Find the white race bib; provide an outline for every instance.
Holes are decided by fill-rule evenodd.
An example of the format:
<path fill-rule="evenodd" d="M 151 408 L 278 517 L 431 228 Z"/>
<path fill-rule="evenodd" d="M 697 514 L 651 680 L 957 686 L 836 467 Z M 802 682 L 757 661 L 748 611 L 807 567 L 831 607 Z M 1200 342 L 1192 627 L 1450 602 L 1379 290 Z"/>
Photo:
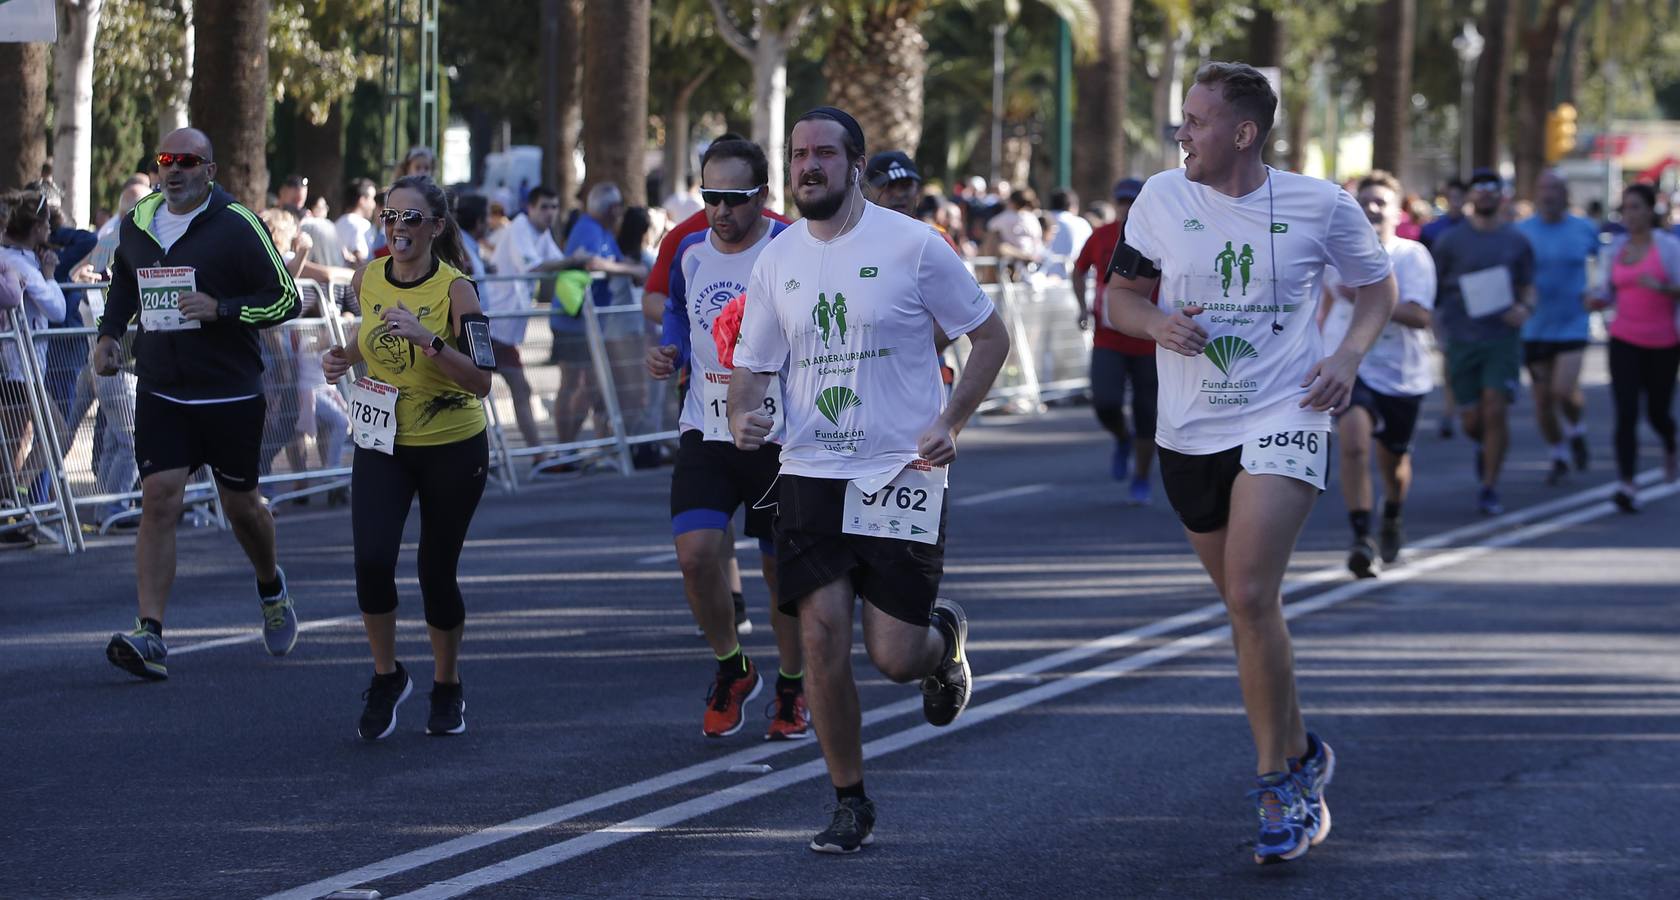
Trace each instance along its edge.
<path fill-rule="evenodd" d="M 938 544 L 944 496 L 948 483 L 948 467 L 936 467 L 919 459 L 905 466 L 889 483 L 869 493 L 855 480 L 848 483 L 844 503 L 842 533 L 864 536 L 901 539 L 928 544 Z"/>
<path fill-rule="evenodd" d="M 1497 266 L 1465 274 L 1459 277 L 1459 284 L 1464 304 L 1468 315 L 1478 318 L 1502 312 L 1512 306 L 1515 301 L 1510 270 L 1504 266 Z"/>
<path fill-rule="evenodd" d="M 136 269 L 142 327 L 148 331 L 157 332 L 200 329 L 201 321 L 187 319 L 179 312 L 178 303 L 182 295 L 196 291 L 196 273 L 192 267 L 156 267 Z"/>
<path fill-rule="evenodd" d="M 396 429 L 396 405 L 399 393 L 398 388 L 363 375 L 352 384 L 350 392 L 350 418 L 353 441 L 357 446 L 389 455 L 393 454 Z"/>
<path fill-rule="evenodd" d="M 729 424 L 728 399 L 729 375 L 707 377 L 702 373 L 700 377 L 704 440 L 734 443 Z M 783 415 L 783 405 L 780 378 L 773 378 L 769 385 L 761 412 L 776 422 L 771 426 L 771 435 L 775 434 Z M 713 378 L 722 379 L 715 382 Z"/>
<path fill-rule="evenodd" d="M 1241 458 L 1244 469 L 1252 475 L 1272 474 L 1297 478 L 1324 491 L 1327 481 L 1329 444 L 1329 432 L 1296 430 L 1266 435 L 1243 443 Z"/>

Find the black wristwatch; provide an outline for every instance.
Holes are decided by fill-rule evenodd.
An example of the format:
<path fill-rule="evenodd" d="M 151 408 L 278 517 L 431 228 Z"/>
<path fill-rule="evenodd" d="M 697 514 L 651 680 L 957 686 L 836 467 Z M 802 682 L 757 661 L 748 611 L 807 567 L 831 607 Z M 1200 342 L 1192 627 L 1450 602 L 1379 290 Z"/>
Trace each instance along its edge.
<path fill-rule="evenodd" d="M 430 341 L 422 349 L 426 356 L 430 357 L 434 357 L 440 353 L 445 349 L 446 344 L 442 337 L 437 335 L 433 335 Z"/>
<path fill-rule="evenodd" d="M 217 305 L 217 318 L 223 320 L 236 320 L 238 317 L 238 311 L 228 300 L 220 300 Z"/>

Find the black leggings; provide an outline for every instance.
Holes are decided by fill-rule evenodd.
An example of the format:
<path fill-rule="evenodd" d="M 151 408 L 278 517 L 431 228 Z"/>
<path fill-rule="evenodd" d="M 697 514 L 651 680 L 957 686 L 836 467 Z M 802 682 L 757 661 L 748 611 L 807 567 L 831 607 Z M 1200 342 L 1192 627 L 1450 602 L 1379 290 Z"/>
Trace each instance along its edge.
<path fill-rule="evenodd" d="M 1093 410 L 1101 425 L 1119 440 L 1131 439 L 1152 444 L 1156 428 L 1158 395 L 1156 360 L 1154 354 L 1134 355 L 1096 347 L 1092 355 L 1090 375 Z M 1131 384 L 1133 423 L 1128 433 L 1124 415 L 1124 396 L 1128 380 Z"/>
<path fill-rule="evenodd" d="M 1671 407 L 1680 370 L 1680 346 L 1653 349 L 1640 347 L 1614 338 L 1610 340 L 1609 365 L 1615 412 L 1615 447 L 1619 477 L 1626 482 L 1635 478 L 1638 455 L 1638 411 L 1640 395 L 1645 395 L 1648 421 L 1661 438 L 1665 453 L 1676 453 L 1676 426 Z"/>
<path fill-rule="evenodd" d="M 464 622 L 465 610 L 457 579 L 457 567 L 468 528 L 487 481 L 488 445 L 485 432 L 470 438 L 440 446 L 396 446 L 393 456 L 359 447 L 355 451 L 352 478 L 352 514 L 356 584 L 360 611 L 369 614 L 393 613 L 399 604 L 395 576 L 404 527 L 412 501 L 418 493 L 421 521 L 417 559 L 419 580 L 427 625 L 448 632 Z"/>

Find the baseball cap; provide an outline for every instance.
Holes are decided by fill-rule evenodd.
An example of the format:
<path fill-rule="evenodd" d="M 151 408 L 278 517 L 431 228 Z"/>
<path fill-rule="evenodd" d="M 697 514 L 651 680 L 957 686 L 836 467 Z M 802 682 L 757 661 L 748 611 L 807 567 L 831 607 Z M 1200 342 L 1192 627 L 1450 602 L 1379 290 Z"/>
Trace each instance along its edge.
<path fill-rule="evenodd" d="M 1468 182 L 1469 186 L 1473 188 L 1479 184 L 1490 183 L 1497 188 L 1503 188 L 1503 180 L 1501 176 L 1496 170 L 1484 167 L 1474 169 Z"/>
<path fill-rule="evenodd" d="M 870 158 L 865 169 L 865 178 L 873 185 L 881 187 L 892 182 L 905 179 L 922 180 L 913 162 L 907 154 L 895 150 L 881 152 Z"/>
<path fill-rule="evenodd" d="M 1115 184 L 1112 193 L 1114 201 L 1121 202 L 1135 200 L 1140 193 L 1144 182 L 1135 178 L 1125 178 Z"/>

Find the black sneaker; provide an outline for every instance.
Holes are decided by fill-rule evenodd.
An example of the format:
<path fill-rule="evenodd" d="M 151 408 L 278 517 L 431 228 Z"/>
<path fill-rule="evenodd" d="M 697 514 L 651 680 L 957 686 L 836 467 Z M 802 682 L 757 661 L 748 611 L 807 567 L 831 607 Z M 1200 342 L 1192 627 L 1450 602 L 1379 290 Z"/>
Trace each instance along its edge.
<path fill-rule="evenodd" d="M 809 845 L 811 850 L 823 853 L 850 854 L 873 842 L 873 827 L 876 817 L 874 803 L 866 798 L 847 797 L 841 800 L 834 809 L 830 826 L 814 837 Z"/>
<path fill-rule="evenodd" d="M 1584 434 L 1578 434 L 1570 438 L 1570 446 L 1573 462 L 1577 471 L 1585 471 L 1589 467 L 1590 459 L 1589 445 Z"/>
<path fill-rule="evenodd" d="M 744 600 L 734 603 L 734 622 L 738 636 L 746 636 L 751 634 L 753 630 L 753 624 L 748 616 Z"/>
<path fill-rule="evenodd" d="M 1358 579 L 1375 578 L 1378 574 L 1374 565 L 1378 552 L 1369 537 L 1355 538 L 1351 546 L 1347 560 L 1347 567 Z"/>
<path fill-rule="evenodd" d="M 1633 493 L 1623 488 L 1618 488 L 1613 495 L 1613 502 L 1619 511 L 1626 514 L 1632 514 L 1639 512 L 1639 507 Z"/>
<path fill-rule="evenodd" d="M 374 674 L 369 687 L 362 695 L 366 704 L 359 723 L 358 735 L 366 740 L 380 740 L 390 735 L 395 728 L 397 707 L 411 695 L 413 683 L 399 661 L 395 672 L 388 675 Z"/>
<path fill-rule="evenodd" d="M 1395 563 L 1403 546 L 1404 536 L 1402 518 L 1397 516 L 1392 518 L 1385 517 L 1382 521 L 1379 533 L 1379 553 L 1381 561 L 1385 564 Z"/>
<path fill-rule="evenodd" d="M 462 734 L 466 729 L 464 714 L 465 704 L 460 683 L 446 684 L 435 682 L 430 697 L 430 714 L 426 730 L 427 734 L 436 736 Z"/>
<path fill-rule="evenodd" d="M 1557 486 L 1562 484 L 1567 480 L 1570 470 L 1569 463 L 1561 459 L 1553 458 L 1550 468 L 1546 478 L 1546 483 L 1550 486 Z"/>
<path fill-rule="evenodd" d="M 952 651 L 933 673 L 924 678 L 921 685 L 924 703 L 924 716 L 931 725 L 942 726 L 950 724 L 965 709 L 971 694 L 971 672 L 965 650 L 968 627 L 966 616 L 960 606 L 951 600 L 941 598 L 936 600 L 931 616 L 933 623 L 945 636 Z"/>

